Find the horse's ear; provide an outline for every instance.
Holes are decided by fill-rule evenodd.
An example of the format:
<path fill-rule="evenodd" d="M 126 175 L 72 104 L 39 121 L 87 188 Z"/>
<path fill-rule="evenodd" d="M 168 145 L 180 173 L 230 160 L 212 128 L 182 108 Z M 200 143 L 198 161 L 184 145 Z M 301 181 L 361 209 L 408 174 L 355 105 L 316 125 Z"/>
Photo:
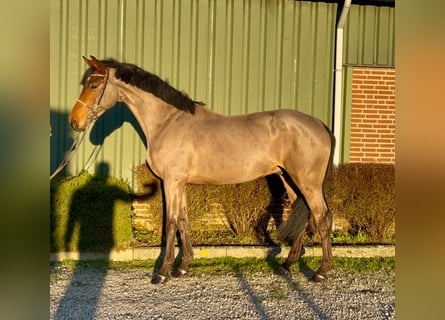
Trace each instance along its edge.
<path fill-rule="evenodd" d="M 93 62 L 84 56 L 81 57 L 85 60 L 84 61 L 89 65 L 87 66 L 91 66 L 89 67 L 93 66 L 92 63 Z"/>
<path fill-rule="evenodd" d="M 88 65 L 93 67 L 98 71 L 104 73 L 106 73 L 107 67 L 106 65 L 96 58 L 94 56 L 90 55 L 90 59 L 88 59 L 84 57 L 85 60 Z"/>

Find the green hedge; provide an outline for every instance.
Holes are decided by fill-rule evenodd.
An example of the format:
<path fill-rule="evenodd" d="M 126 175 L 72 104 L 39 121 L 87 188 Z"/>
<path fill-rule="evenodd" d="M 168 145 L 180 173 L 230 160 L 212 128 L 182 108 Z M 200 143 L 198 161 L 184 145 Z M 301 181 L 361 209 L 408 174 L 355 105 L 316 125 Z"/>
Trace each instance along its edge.
<path fill-rule="evenodd" d="M 347 232 L 352 235 L 363 234 L 368 242 L 393 242 L 395 234 L 395 166 L 384 164 L 349 164 L 338 167 L 332 171 L 326 186 L 327 199 L 329 206 L 335 217 L 340 217 L 348 222 L 348 227 Z"/>
<path fill-rule="evenodd" d="M 272 197 L 265 177 L 254 181 L 236 185 L 210 186 L 193 185 L 188 187 L 189 213 L 191 224 L 192 241 L 196 244 L 218 244 L 218 239 L 222 244 L 229 243 L 249 243 L 262 244 L 277 240 L 272 229 L 266 230 L 270 219 L 280 222 L 283 218 L 280 214 L 280 209 L 289 208 L 286 197 L 280 197 L 280 192 L 274 192 Z M 346 164 L 332 170 L 326 184 L 326 194 L 328 205 L 336 220 L 343 221 L 343 229 L 334 232 L 334 242 L 393 243 L 395 234 L 395 166 L 384 164 Z M 228 229 L 209 230 L 208 226 L 199 219 L 208 212 L 214 210 L 215 205 L 222 210 L 229 224 Z M 158 182 L 143 164 L 136 171 L 141 189 L 145 185 L 149 185 L 151 190 L 160 188 Z M 156 224 L 162 225 L 162 197 L 158 194 L 148 199 L 149 204 L 153 211 L 153 218 L 157 220 Z M 312 242 L 317 240 L 317 235 L 308 230 Z M 151 242 L 152 240 L 142 235 L 138 240 Z M 155 237 L 154 244 L 160 237 L 160 227 Z M 273 188 L 281 188 L 275 184 Z"/>
<path fill-rule="evenodd" d="M 82 172 L 78 177 L 57 177 L 50 182 L 51 191 L 50 222 L 50 247 L 52 252 L 63 251 L 108 251 L 112 248 L 125 248 L 133 244 L 131 201 L 128 184 L 119 179 L 100 176 L 92 176 L 86 172 Z"/>
<path fill-rule="evenodd" d="M 212 244 L 257 243 L 264 242 L 264 231 L 267 218 L 270 214 L 267 209 L 271 201 L 271 196 L 265 179 L 257 179 L 257 180 L 235 185 L 187 185 L 188 213 L 190 224 L 190 229 L 193 245 Z M 149 232 L 139 225 L 135 225 L 135 238 L 141 242 L 151 245 L 159 244 L 161 240 L 163 217 L 163 211 L 161 185 L 158 179 L 154 177 L 144 163 L 135 169 L 140 193 L 137 197 L 145 200 L 150 210 L 150 221 L 152 225 L 158 227 L 153 231 Z M 218 219 L 218 215 L 223 217 L 226 223 L 218 226 L 213 225 L 208 219 Z"/>
<path fill-rule="evenodd" d="M 127 247 L 133 245 L 159 245 L 161 241 L 163 218 L 163 208 L 160 182 L 149 171 L 144 164 L 135 169 L 137 175 L 140 193 L 137 197 L 143 199 L 150 209 L 150 222 L 155 226 L 155 230 L 146 230 L 143 226 L 134 224 L 131 209 L 131 198 L 127 184 L 120 179 L 92 176 L 85 172 L 77 177 L 69 177 L 55 178 L 51 183 L 51 251 L 75 250 L 86 251 L 108 250 L 112 247 Z M 281 209 L 289 207 L 285 197 L 281 197 L 280 185 L 274 185 L 273 197 L 269 189 L 266 177 L 249 182 L 235 185 L 214 186 L 190 185 L 187 189 L 189 205 L 188 207 L 193 244 L 266 244 L 276 240 L 273 229 L 267 227 L 271 219 L 279 223 L 283 218 Z M 328 178 L 326 186 L 327 201 L 336 221 L 341 220 L 345 222 L 343 230 L 334 232 L 334 242 L 357 242 L 393 243 L 395 232 L 395 167 L 391 165 L 369 164 L 347 164 L 333 170 Z M 215 229 L 205 220 L 218 214 L 223 216 L 226 223 Z M 317 241 L 317 236 L 308 231 L 310 242 Z"/>

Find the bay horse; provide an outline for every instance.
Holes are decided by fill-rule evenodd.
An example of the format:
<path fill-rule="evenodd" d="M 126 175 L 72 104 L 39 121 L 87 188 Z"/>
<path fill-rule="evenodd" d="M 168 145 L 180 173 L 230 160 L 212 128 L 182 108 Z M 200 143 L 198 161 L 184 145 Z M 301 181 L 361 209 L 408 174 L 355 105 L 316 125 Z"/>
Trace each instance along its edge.
<path fill-rule="evenodd" d="M 189 264 L 193 256 L 187 211 L 186 184 L 236 184 L 273 174 L 279 174 L 294 208 L 286 224 L 281 230 L 282 237 L 290 241 L 291 245 L 287 260 L 274 272 L 284 276 L 290 275 L 290 266 L 300 258 L 303 236 L 311 213 L 322 242 L 322 264 L 310 279 L 315 282 L 323 282 L 332 266 L 331 232 L 332 216 L 325 200 L 323 184 L 331 164 L 335 139 L 326 125 L 316 118 L 298 111 L 284 109 L 232 116 L 217 114 L 200 102 L 193 100 L 158 77 L 133 64 L 119 62 L 113 59 L 99 60 L 90 55 L 90 58 L 83 57 L 89 68 L 85 71 L 81 83 L 84 87 L 69 116 L 70 125 L 76 131 L 84 131 L 90 124 L 118 102 L 124 102 L 134 115 L 146 137 L 147 144 L 146 161 L 152 172 L 163 181 L 166 215 L 166 243 L 164 260 L 159 270 L 155 272 L 151 280 L 154 285 L 168 281 L 169 272 L 174 260 L 174 247 L 175 233 L 179 231 L 183 249 L 182 261 L 171 276 L 180 277 L 187 273 Z M 295 209 L 302 206 L 307 208 L 306 213 Z"/>

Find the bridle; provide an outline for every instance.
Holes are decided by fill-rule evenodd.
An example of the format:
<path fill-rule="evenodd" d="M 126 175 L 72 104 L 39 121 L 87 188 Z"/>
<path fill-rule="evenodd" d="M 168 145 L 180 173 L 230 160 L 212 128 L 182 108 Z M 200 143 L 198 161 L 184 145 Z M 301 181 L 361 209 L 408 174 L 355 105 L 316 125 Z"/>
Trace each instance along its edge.
<path fill-rule="evenodd" d="M 100 104 L 104 94 L 108 82 L 109 72 L 108 68 L 105 74 L 93 74 L 89 76 L 93 76 L 104 77 L 104 85 L 100 94 L 96 97 L 94 105 L 92 104 L 88 105 L 83 101 L 79 99 L 75 100 L 90 110 L 87 115 L 87 119 L 89 120 L 87 128 L 85 130 L 78 134 L 76 138 L 70 148 L 65 154 L 64 158 L 59 165 L 50 176 L 50 180 L 52 180 L 70 161 L 78 147 L 82 142 L 84 138 L 86 133 L 90 127 L 91 123 L 92 123 L 98 119 L 98 114 L 101 109 L 106 110 Z M 97 146 L 95 146 L 92 151 L 89 157 L 88 162 L 92 158 L 93 154 L 97 154 Z"/>
<path fill-rule="evenodd" d="M 109 70 L 108 68 L 105 74 L 101 74 L 97 73 L 95 74 L 91 74 L 89 77 L 95 76 L 100 77 L 104 77 L 104 85 L 101 92 L 100 93 L 96 98 L 94 105 L 92 104 L 88 105 L 80 99 L 75 100 L 90 110 L 89 111 L 87 115 L 87 119 L 91 121 L 88 125 L 98 119 L 98 114 L 100 110 L 101 109 L 105 110 L 106 109 L 102 107 L 101 108 L 100 103 L 102 99 L 108 82 L 109 74 Z"/>

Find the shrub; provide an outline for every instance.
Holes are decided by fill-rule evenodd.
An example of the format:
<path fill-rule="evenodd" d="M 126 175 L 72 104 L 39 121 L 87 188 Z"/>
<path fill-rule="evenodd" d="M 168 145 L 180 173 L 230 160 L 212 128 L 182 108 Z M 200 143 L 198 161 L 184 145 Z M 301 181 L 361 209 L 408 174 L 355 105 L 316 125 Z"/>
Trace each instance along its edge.
<path fill-rule="evenodd" d="M 274 185 L 271 193 L 268 189 L 268 182 L 264 177 L 253 181 L 241 184 L 216 186 L 212 185 L 191 185 L 187 187 L 189 216 L 191 228 L 192 240 L 195 244 L 217 244 L 240 243 L 264 244 L 274 241 L 274 230 L 268 227 L 269 220 L 272 216 L 278 225 L 283 218 L 282 210 L 286 205 L 286 198 L 280 197 L 281 191 L 279 185 Z M 348 223 L 345 231 L 333 238 L 343 242 L 394 242 L 395 212 L 395 169 L 393 165 L 368 164 L 347 164 L 339 167 L 331 172 L 326 185 L 327 202 L 334 215 L 334 220 L 343 220 Z M 136 171 L 138 178 L 139 189 L 146 194 L 146 202 L 149 211 L 146 215 L 149 222 L 155 226 L 153 231 L 148 232 L 145 226 L 135 226 L 137 237 L 142 243 L 154 238 L 160 239 L 163 221 L 163 206 L 159 180 L 153 176 L 145 164 L 138 167 Z M 224 221 L 216 227 L 209 221 L 215 216 Z M 159 244 L 160 240 L 156 240 L 153 244 Z M 267 231 L 271 231 L 271 237 Z"/>
<path fill-rule="evenodd" d="M 237 239 L 251 239 L 246 241 L 257 242 L 262 238 L 264 215 L 267 215 L 266 209 L 270 201 L 270 196 L 267 186 L 266 179 L 260 179 L 250 182 L 233 185 L 187 185 L 188 212 L 192 234 L 197 236 L 191 240 L 205 244 L 207 238 L 213 242 L 217 236 L 223 242 L 228 240 L 228 234 Z M 139 235 L 138 239 L 142 241 L 154 234 L 160 236 L 163 217 L 161 185 L 144 163 L 136 168 L 138 190 L 139 190 L 137 198 L 144 199 L 150 212 L 146 214 L 152 226 L 156 226 L 151 234 L 143 233 L 144 225 L 138 225 L 134 226 Z M 212 223 L 212 218 L 220 221 L 220 223 Z"/>
<path fill-rule="evenodd" d="M 128 185 L 120 179 L 101 176 L 92 176 L 83 171 L 78 177 L 57 177 L 51 181 L 50 230 L 51 251 L 103 251 L 107 252 L 113 248 L 121 248 L 131 246 L 133 239 L 131 217 L 131 202 Z"/>
<path fill-rule="evenodd" d="M 201 185 L 193 185 L 188 188 L 189 203 L 190 213 L 199 216 L 209 211 L 209 204 L 218 204 L 227 220 L 228 225 L 234 236 L 240 239 L 245 238 L 250 238 L 257 241 L 261 236 L 257 227 L 261 222 L 263 216 L 270 201 L 270 196 L 265 179 L 259 179 L 245 183 L 232 185 L 205 186 Z"/>
<path fill-rule="evenodd" d="M 132 195 L 133 197 L 133 204 L 138 203 L 143 203 L 147 210 L 145 210 L 143 219 L 139 219 L 138 215 L 135 218 L 133 226 L 136 241 L 146 242 L 149 239 L 154 239 L 155 244 L 159 245 L 162 234 L 163 218 L 163 199 L 160 180 L 151 173 L 145 163 L 143 163 L 136 167 L 134 171 L 136 175 L 137 188 L 138 192 Z"/>
<path fill-rule="evenodd" d="M 350 164 L 343 165 L 332 171 L 326 186 L 327 198 L 329 206 L 335 217 L 342 217 L 349 223 L 349 232 L 352 236 L 364 231 L 370 242 L 384 242 L 393 241 L 395 220 L 395 166 L 383 164 Z"/>

